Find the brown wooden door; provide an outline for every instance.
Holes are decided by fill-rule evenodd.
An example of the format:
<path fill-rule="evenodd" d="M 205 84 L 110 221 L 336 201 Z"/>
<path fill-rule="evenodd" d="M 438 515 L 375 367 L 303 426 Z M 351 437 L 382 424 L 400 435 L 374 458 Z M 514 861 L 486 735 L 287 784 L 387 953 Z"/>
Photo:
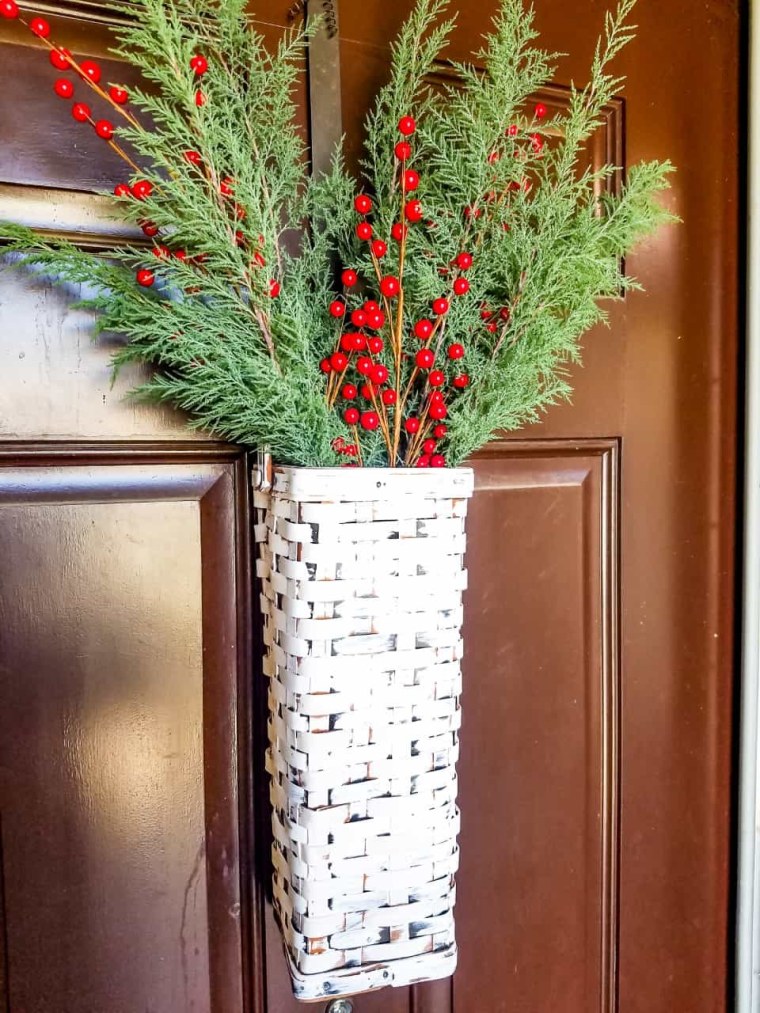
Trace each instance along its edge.
<path fill-rule="evenodd" d="M 497 443 L 474 461 L 479 488 L 471 513 L 461 796 L 463 827 L 457 913 L 461 963 L 454 981 L 356 998 L 354 1013 L 714 1013 L 729 1009 L 730 790 L 738 320 L 738 147 L 740 20 L 738 5 L 724 0 L 641 0 L 639 39 L 620 62 L 629 82 L 599 136 L 594 158 L 672 157 L 679 169 L 671 200 L 685 224 L 665 231 L 628 261 L 649 291 L 613 308 L 611 329 L 588 336 L 573 405 L 556 408 L 544 423 Z M 122 399 L 135 374 L 109 388 L 107 346 L 89 344 L 88 321 L 45 281 L 2 275 L 0 287 L 0 1006 L 15 1013 L 296 1013 L 266 895 L 268 814 L 262 760 L 262 686 L 253 666 L 246 462 L 242 452 L 187 433 L 174 412 L 134 407 Z M 113 229 L 98 204 L 70 193 L 109 182 L 119 170 L 60 118 L 47 67 L 27 36 L 2 25 L 0 60 L 14 88 L 0 88 L 0 212 L 109 242 Z M 345 0 L 340 9 L 343 110 L 351 150 L 355 152 L 365 103 L 386 72 L 387 47 L 410 0 Z M 606 3 L 536 0 L 545 45 L 574 54 L 560 63 L 559 82 L 582 81 Z M 107 5 L 56 2 L 55 35 L 78 52 L 102 55 L 107 39 Z M 462 8 L 453 56 L 476 49 L 493 3 L 469 0 Z M 272 33 L 286 23 L 289 3 L 251 5 Z"/>

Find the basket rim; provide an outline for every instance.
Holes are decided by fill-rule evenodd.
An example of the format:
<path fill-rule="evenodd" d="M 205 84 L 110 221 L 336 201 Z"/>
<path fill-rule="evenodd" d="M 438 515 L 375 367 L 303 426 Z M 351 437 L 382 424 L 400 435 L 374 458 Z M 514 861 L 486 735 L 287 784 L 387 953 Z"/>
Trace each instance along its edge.
<path fill-rule="evenodd" d="M 375 468 L 307 467 L 284 465 L 274 465 L 272 473 L 271 493 L 295 500 L 318 500 L 327 502 L 384 499 L 406 496 L 461 499 L 471 498 L 474 488 L 474 470 L 469 467 L 433 469 L 393 468 Z"/>

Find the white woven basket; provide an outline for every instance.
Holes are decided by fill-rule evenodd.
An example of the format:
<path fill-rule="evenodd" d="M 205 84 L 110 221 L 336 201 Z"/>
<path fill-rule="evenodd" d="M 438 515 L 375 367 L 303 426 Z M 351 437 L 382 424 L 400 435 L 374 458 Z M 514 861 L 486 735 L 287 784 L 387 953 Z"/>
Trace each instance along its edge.
<path fill-rule="evenodd" d="M 297 998 L 312 1000 L 445 977 L 453 973 L 456 961 L 453 914 L 459 817 L 456 805 L 462 611 L 466 508 L 474 484 L 470 469 L 320 469 L 276 468 L 270 492 L 256 492 L 258 560 L 266 648 L 265 671 L 270 680 L 268 768 L 273 810 L 273 892 Z"/>

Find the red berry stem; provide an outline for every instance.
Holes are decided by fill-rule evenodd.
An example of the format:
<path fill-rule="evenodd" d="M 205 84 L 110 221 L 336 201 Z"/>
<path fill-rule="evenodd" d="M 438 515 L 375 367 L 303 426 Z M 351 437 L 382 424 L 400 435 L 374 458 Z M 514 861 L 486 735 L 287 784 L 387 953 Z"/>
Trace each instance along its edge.
<path fill-rule="evenodd" d="M 359 432 L 357 426 L 354 425 L 350 427 L 353 434 L 354 442 L 357 449 L 358 462 L 360 467 L 364 466 Z"/>
<path fill-rule="evenodd" d="M 388 409 L 382 399 L 382 397 L 378 398 L 375 390 L 375 386 L 374 382 L 370 382 L 370 390 L 373 406 L 380 420 L 380 424 L 389 454 L 391 453 L 392 445 L 390 433 L 390 427 L 388 415 Z M 369 347 L 366 352 L 374 366 L 375 360 Z"/>
<path fill-rule="evenodd" d="M 103 89 L 82 67 L 68 52 L 66 56 L 69 67 L 77 73 L 84 83 L 104 99 L 135 128 L 143 129 L 138 120 L 121 104 L 115 101 L 108 92 Z M 40 40 L 51 51 L 56 51 L 60 52 L 62 47 L 58 46 L 49 36 L 43 36 L 35 33 Z M 18 20 L 28 28 L 29 24 L 20 16 Z"/>
<path fill-rule="evenodd" d="M 400 392 L 403 351 L 403 335 L 404 289 L 403 280 L 406 255 L 406 243 L 408 232 L 405 215 L 406 193 L 406 172 L 402 171 L 400 175 L 401 180 L 400 195 L 400 215 L 399 220 L 402 224 L 401 235 L 399 246 L 398 275 L 400 287 L 396 303 L 396 312 L 395 325 L 392 329 L 393 335 L 393 350 L 395 370 L 395 389 Z M 389 458 L 389 466 L 394 467 L 398 461 L 401 432 L 401 423 L 408 397 L 409 385 L 407 390 L 396 406 L 393 440 Z M 409 117 L 403 117 L 398 126 L 404 137 L 409 137 L 414 130 L 414 121 Z"/>

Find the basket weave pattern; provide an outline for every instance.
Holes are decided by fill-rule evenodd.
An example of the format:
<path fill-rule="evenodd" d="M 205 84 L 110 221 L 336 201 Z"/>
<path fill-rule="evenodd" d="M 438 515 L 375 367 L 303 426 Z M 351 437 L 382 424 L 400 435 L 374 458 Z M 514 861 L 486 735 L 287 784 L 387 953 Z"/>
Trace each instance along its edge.
<path fill-rule="evenodd" d="M 464 522 L 473 476 L 467 468 L 437 472 L 276 469 L 272 491 L 256 494 L 258 561 L 265 629 L 265 671 L 269 679 L 269 769 L 273 812 L 273 882 L 275 903 L 298 997 L 312 999 L 448 976 L 456 963 L 453 912 L 459 817 L 456 805 L 456 766 L 460 720 L 462 592 L 466 583 Z"/>

